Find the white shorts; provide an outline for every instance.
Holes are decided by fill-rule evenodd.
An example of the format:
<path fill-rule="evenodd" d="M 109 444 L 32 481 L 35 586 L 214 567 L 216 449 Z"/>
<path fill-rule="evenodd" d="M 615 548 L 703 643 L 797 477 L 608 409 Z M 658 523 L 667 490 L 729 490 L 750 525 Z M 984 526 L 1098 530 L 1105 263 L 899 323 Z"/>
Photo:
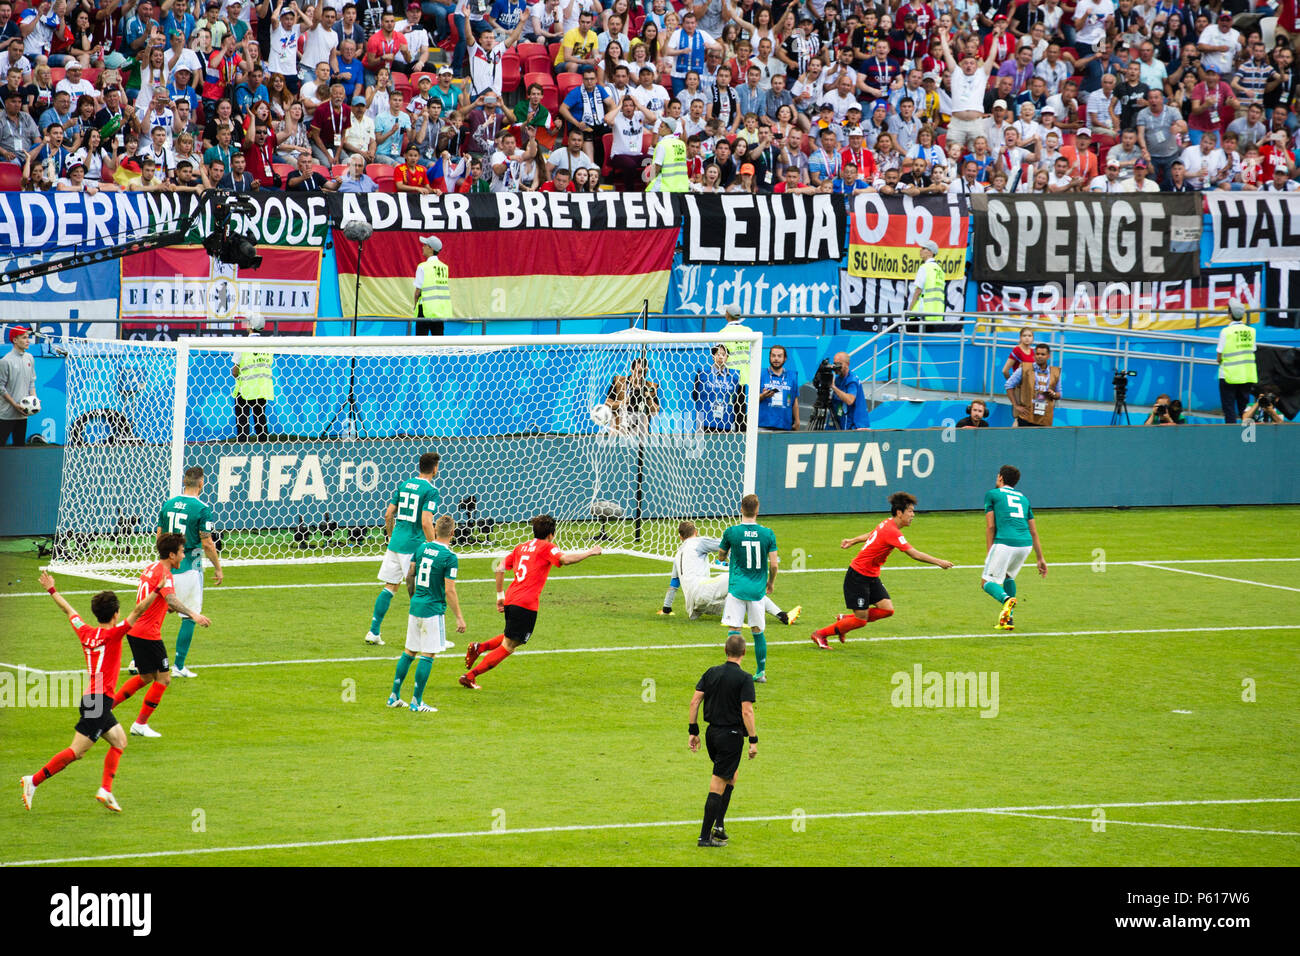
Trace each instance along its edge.
<path fill-rule="evenodd" d="M 986 136 L 986 128 L 982 119 L 970 120 L 963 120 L 954 118 L 949 121 L 946 142 L 973 142 L 978 137 Z"/>
<path fill-rule="evenodd" d="M 199 615 L 202 611 L 203 593 L 203 571 L 200 567 L 181 573 L 174 573 L 172 576 L 176 599 Z M 187 615 L 179 615 L 184 619 Z"/>
<path fill-rule="evenodd" d="M 405 649 L 415 654 L 437 654 L 446 650 L 445 629 L 445 615 L 438 615 L 427 617 L 418 617 L 408 614 L 408 625 Z"/>
<path fill-rule="evenodd" d="M 682 578 L 681 589 L 685 598 L 687 614 L 694 618 L 704 614 L 719 614 L 723 613 L 727 592 L 727 575 Z"/>
<path fill-rule="evenodd" d="M 747 626 L 761 632 L 765 626 L 765 607 L 763 601 L 744 601 L 728 593 L 726 597 L 722 617 L 723 625 L 735 628 Z"/>
<path fill-rule="evenodd" d="M 1007 577 L 1014 579 L 1033 550 L 1032 546 L 1011 546 L 994 542 L 988 553 L 982 575 L 983 581 L 994 581 L 1000 583 Z"/>
<path fill-rule="evenodd" d="M 407 573 L 414 554 L 399 554 L 390 550 L 385 552 L 377 580 L 386 584 L 399 585 L 405 582 Z"/>

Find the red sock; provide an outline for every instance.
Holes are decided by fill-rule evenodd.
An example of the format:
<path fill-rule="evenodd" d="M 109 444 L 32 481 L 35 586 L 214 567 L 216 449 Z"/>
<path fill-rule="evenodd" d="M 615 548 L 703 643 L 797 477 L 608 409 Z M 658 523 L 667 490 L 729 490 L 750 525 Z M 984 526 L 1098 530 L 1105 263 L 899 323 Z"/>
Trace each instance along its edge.
<path fill-rule="evenodd" d="M 113 699 L 115 706 L 128 698 L 145 686 L 147 682 L 143 680 L 140 676 L 136 675 L 129 678 L 116 692 Z"/>
<path fill-rule="evenodd" d="M 120 748 L 110 747 L 105 758 L 102 778 L 101 783 L 102 788 L 111 792 L 113 780 L 117 771 L 118 765 L 123 752 Z"/>
<path fill-rule="evenodd" d="M 497 647 L 480 659 L 471 672 L 471 676 L 477 677 L 492 669 L 513 652 L 504 647 Z"/>
<path fill-rule="evenodd" d="M 135 723 L 142 724 L 147 724 L 168 686 L 155 681 L 146 694 L 141 710 Z"/>
<path fill-rule="evenodd" d="M 883 609 L 874 607 L 869 609 L 868 616 L 868 622 L 873 622 L 880 619 L 886 618 L 894 614 L 893 609 Z"/>
<path fill-rule="evenodd" d="M 838 621 L 834 627 L 834 632 L 841 636 L 847 635 L 851 631 L 866 626 L 866 622 L 855 616 L 844 616 Z"/>
<path fill-rule="evenodd" d="M 69 763 L 76 759 L 74 751 L 70 748 L 66 748 L 58 753 L 39 771 L 33 777 L 33 785 L 39 785 L 45 780 L 64 769 Z"/>
<path fill-rule="evenodd" d="M 815 635 L 822 638 L 827 638 L 838 633 L 838 628 L 839 622 L 847 615 L 837 615 L 835 623 L 822 628 L 816 631 Z"/>
<path fill-rule="evenodd" d="M 504 638 L 504 633 L 486 641 L 479 643 L 479 652 L 482 653 L 493 650 L 500 646 Z"/>

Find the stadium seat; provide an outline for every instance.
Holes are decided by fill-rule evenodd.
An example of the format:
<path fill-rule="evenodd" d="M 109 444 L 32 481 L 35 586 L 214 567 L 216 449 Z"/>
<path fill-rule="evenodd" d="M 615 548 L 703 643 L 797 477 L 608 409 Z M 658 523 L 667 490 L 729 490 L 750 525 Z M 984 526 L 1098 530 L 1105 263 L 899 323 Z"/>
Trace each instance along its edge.
<path fill-rule="evenodd" d="M 92 84 L 93 86 L 96 82 L 102 70 L 98 68 L 88 67 L 83 68 L 83 79 Z"/>
<path fill-rule="evenodd" d="M 612 172 L 612 168 L 610 164 L 610 154 L 612 150 L 613 137 L 613 133 L 607 133 L 602 136 L 604 159 L 601 171 L 602 180 L 608 178 Z"/>
<path fill-rule="evenodd" d="M 554 85 L 553 60 L 544 53 L 539 54 L 535 53 L 521 59 L 521 69 L 524 74 L 541 74 L 546 78 L 542 85 Z"/>
<path fill-rule="evenodd" d="M 412 87 L 418 87 L 419 82 L 422 77 L 429 77 L 432 82 L 436 85 L 437 81 L 437 77 L 435 73 L 425 71 L 413 73 L 411 76 L 410 80 Z"/>
<path fill-rule="evenodd" d="M 0 191 L 19 191 L 22 187 L 22 168 L 15 163 L 0 163 Z"/>
<path fill-rule="evenodd" d="M 521 60 L 526 60 L 529 56 L 536 55 L 546 56 L 546 48 L 545 44 L 534 42 L 520 42 L 513 48 Z"/>
<path fill-rule="evenodd" d="M 511 93 L 519 88 L 521 79 L 521 61 L 518 55 L 512 50 L 507 50 L 502 59 L 502 93 Z"/>
<path fill-rule="evenodd" d="M 553 65 L 556 61 L 557 56 L 559 56 L 562 46 L 561 42 L 557 41 L 547 44 L 547 51 L 551 62 Z"/>
<path fill-rule="evenodd" d="M 332 173 L 329 167 L 318 164 L 313 164 L 313 171 L 326 179 L 332 178 Z"/>
<path fill-rule="evenodd" d="M 280 163 L 272 163 L 272 171 L 277 174 L 283 179 L 285 179 L 296 172 L 296 167 L 294 164 Z"/>
<path fill-rule="evenodd" d="M 946 151 L 946 133 L 939 133 L 935 139 L 935 145 L 940 149 Z"/>
<path fill-rule="evenodd" d="M 408 94 L 412 87 L 412 83 L 411 78 L 404 74 L 393 70 L 391 76 L 394 88 Z"/>
<path fill-rule="evenodd" d="M 562 73 L 558 75 L 556 82 L 558 97 L 561 102 L 569 92 L 582 84 L 582 74 L 574 73 Z"/>
<path fill-rule="evenodd" d="M 339 178 L 345 174 L 349 168 L 347 164 L 334 165 L 330 170 L 330 178 Z"/>
<path fill-rule="evenodd" d="M 63 67 L 51 67 L 50 69 L 52 86 L 56 86 L 66 75 L 66 69 Z"/>
<path fill-rule="evenodd" d="M 381 163 L 373 163 L 367 165 L 365 172 L 379 186 L 379 191 L 386 192 L 396 192 L 394 180 L 394 168 Z"/>
<path fill-rule="evenodd" d="M 641 153 L 647 155 L 651 154 L 654 146 L 655 133 L 648 130 L 642 133 Z"/>
<path fill-rule="evenodd" d="M 630 23 L 626 32 L 634 38 L 639 35 L 646 19 L 644 13 L 639 12 L 631 14 Z"/>
<path fill-rule="evenodd" d="M 535 82 L 539 84 L 545 89 L 555 90 L 555 84 L 554 77 L 548 72 L 543 71 L 537 72 L 525 71 L 523 78 L 523 82 L 525 86 L 530 85 Z"/>

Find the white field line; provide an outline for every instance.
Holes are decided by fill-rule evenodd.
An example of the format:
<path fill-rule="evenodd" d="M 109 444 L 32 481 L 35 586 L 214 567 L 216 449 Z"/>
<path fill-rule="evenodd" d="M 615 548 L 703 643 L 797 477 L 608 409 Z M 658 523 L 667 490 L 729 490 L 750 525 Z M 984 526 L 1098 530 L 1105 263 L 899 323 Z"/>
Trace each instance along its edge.
<path fill-rule="evenodd" d="M 684 827 L 699 827 L 699 820 L 686 820 L 570 825 L 508 829 L 440 832 L 234 846 L 153 851 L 61 858 L 51 858 L 0 862 L 0 867 L 77 863 L 90 863 L 132 859 L 150 859 L 231 853 L 414 841 L 575 832 Z M 1152 807 L 1297 803 L 1300 797 L 1259 798 L 1098 803 L 1066 805 L 938 809 L 881 810 L 801 814 L 799 820 L 857 819 L 957 815 L 1006 815 L 1056 811 Z M 789 814 L 765 816 L 730 817 L 732 823 L 755 823 L 791 821 L 797 818 Z"/>
<path fill-rule="evenodd" d="M 1292 624 L 1240 626 L 1215 626 L 1175 628 L 1093 630 L 1042 632 L 1015 632 L 1015 638 L 1022 638 L 1179 634 L 1203 632 L 1230 632 L 1300 630 L 1300 623 Z M 523 649 L 510 656 L 518 657 L 571 654 L 602 654 L 667 650 L 716 649 L 721 648 L 722 636 L 716 642 L 645 645 L 617 645 L 593 647 Z M 392 656 L 316 658 L 202 664 L 201 669 L 257 667 L 300 664 L 326 664 L 374 661 L 391 663 L 398 658 Z M 916 635 L 888 635 L 850 638 L 846 643 L 932 641 L 999 638 L 1003 635 L 992 632 Z M 0 667 L 48 675 L 80 673 L 79 669 L 46 671 L 31 667 L 0 662 Z M 767 640 L 768 646 L 792 646 L 812 643 L 808 638 L 785 640 Z M 452 653 L 445 656 L 451 659 L 461 658 L 464 654 Z"/>
<path fill-rule="evenodd" d="M 1173 564 L 1228 564 L 1300 562 L 1300 557 L 1275 558 L 1195 559 L 1105 561 L 1103 566 L 1127 566 L 1150 567 Z M 233 585 L 204 585 L 218 591 L 228 591 L 378 587 L 378 580 L 355 582 L 302 582 L 282 584 Z M 612 574 L 562 574 L 553 579 L 548 579 L 548 584 L 563 581 L 592 580 L 614 580 L 648 578 L 666 579 L 672 576 L 669 570 L 653 572 L 639 572 Z M 917 563 L 890 565 L 886 572 L 891 575 L 900 572 L 940 571 L 936 566 Z M 843 573 L 848 563 L 841 566 L 823 568 L 781 569 L 781 575 L 829 573 Z M 97 575 L 76 574 L 64 571 L 60 577 L 86 577 L 128 585 L 133 591 L 139 580 Z M 0 593 L 0 599 L 11 598 L 46 597 L 46 591 Z M 1093 567 L 1096 561 L 1052 562 L 1049 568 Z M 495 583 L 493 578 L 459 579 L 458 585 Z M 92 590 L 59 590 L 64 596 L 88 596 L 99 592 Z M 951 570 L 982 570 L 983 564 L 957 565 Z"/>
<path fill-rule="evenodd" d="M 1160 564 L 1149 562 L 1141 562 L 1140 566 L 1171 572 L 1200 576 L 1230 582 L 1295 592 L 1300 592 L 1300 587 L 1294 587 L 1236 578 L 1196 571 L 1188 569 L 1168 567 L 1164 567 Z"/>
<path fill-rule="evenodd" d="M 1108 817 L 1102 822 L 1106 825 L 1116 825 L 1236 834 L 1300 837 L 1300 831 L 1278 831 L 1213 827 L 1151 822 L 1117 820 Z M 1087 823 L 1100 822 L 1091 817 L 1077 817 L 1041 814 L 1036 813 L 999 810 L 989 811 L 990 815 L 1023 817 L 1033 819 Z"/>

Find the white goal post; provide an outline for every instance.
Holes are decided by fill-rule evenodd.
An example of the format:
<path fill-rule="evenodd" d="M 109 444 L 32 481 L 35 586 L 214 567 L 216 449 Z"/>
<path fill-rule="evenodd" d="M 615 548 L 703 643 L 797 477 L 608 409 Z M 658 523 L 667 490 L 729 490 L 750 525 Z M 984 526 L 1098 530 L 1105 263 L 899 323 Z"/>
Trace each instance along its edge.
<path fill-rule="evenodd" d="M 679 521 L 693 519 L 702 534 L 715 536 L 736 519 L 741 496 L 754 490 L 762 334 L 734 325 L 718 332 L 673 334 L 634 330 L 606 335 L 303 338 L 291 337 L 185 338 L 174 344 L 80 339 L 67 344 L 68 431 L 52 568 L 110 573 L 151 561 L 159 508 L 169 496 L 180 493 L 185 469 L 201 465 L 206 476 L 202 498 L 213 510 L 224 565 L 377 560 L 385 548 L 382 517 L 397 484 L 415 475 L 420 454 L 439 452 L 440 511 L 457 519 L 456 552 L 499 556 L 530 536 L 528 520 L 542 512 L 556 517 L 558 546 L 574 550 L 598 543 L 611 552 L 670 559 L 677 547 Z M 274 395 L 265 403 L 236 399 L 234 369 L 243 351 L 271 353 Z M 748 385 L 731 396 L 726 374 L 713 369 L 716 344 L 749 344 Z"/>

